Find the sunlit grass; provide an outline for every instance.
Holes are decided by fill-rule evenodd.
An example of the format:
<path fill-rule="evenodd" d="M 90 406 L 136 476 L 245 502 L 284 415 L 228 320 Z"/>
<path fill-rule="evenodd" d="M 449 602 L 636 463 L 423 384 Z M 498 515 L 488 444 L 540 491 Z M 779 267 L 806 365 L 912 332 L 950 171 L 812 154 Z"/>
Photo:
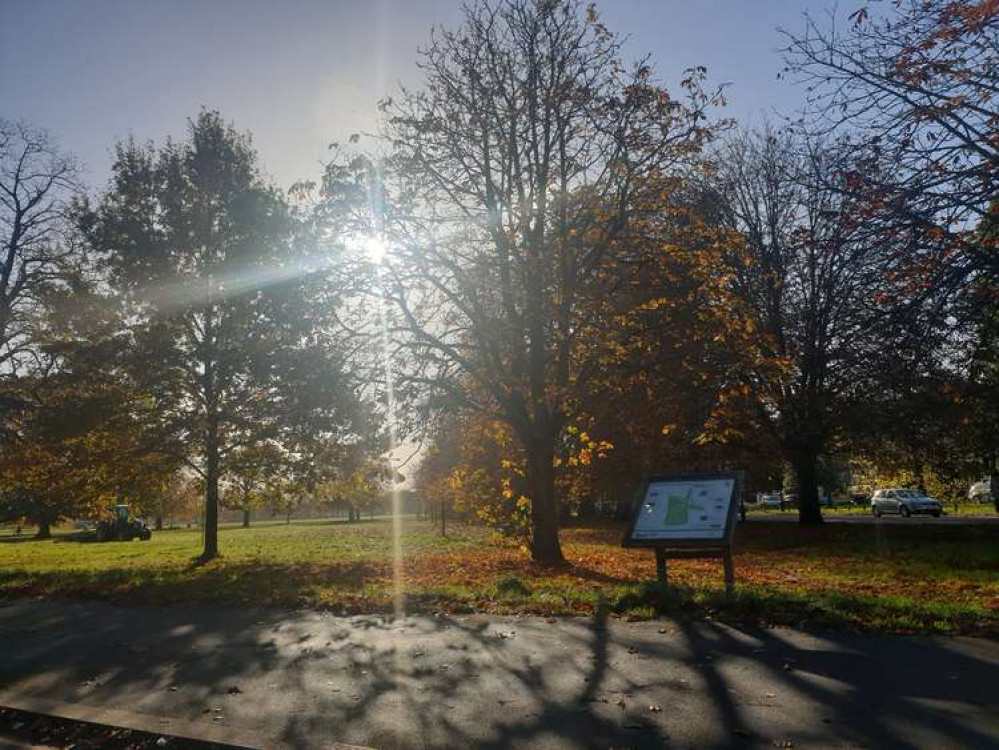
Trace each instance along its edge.
<path fill-rule="evenodd" d="M 720 564 L 712 559 L 670 562 L 670 587 L 650 583 L 656 570 L 649 551 L 620 549 L 620 528 L 612 525 L 565 530 L 562 534 L 568 567 L 548 568 L 532 564 L 516 545 L 501 541 L 484 528 L 452 525 L 446 538 L 427 523 L 408 518 L 404 525 L 404 586 L 409 611 L 468 611 L 554 615 L 592 612 L 601 607 L 624 616 L 712 617 L 723 620 L 865 628 L 907 632 L 999 632 L 999 536 L 995 527 L 839 526 L 815 530 L 752 524 L 740 529 L 736 546 L 737 594 L 731 598 L 724 595 Z M 223 527 L 219 535 L 223 557 L 205 566 L 194 564 L 201 547 L 200 531 L 184 529 L 156 532 L 150 542 L 80 543 L 61 533 L 52 541 L 0 539 L 0 592 L 9 595 L 59 595 L 142 603 L 215 603 L 288 607 L 323 607 L 343 612 L 391 611 L 393 602 L 392 527 L 388 521 L 345 522 L 325 520 L 257 524 L 251 528 Z"/>

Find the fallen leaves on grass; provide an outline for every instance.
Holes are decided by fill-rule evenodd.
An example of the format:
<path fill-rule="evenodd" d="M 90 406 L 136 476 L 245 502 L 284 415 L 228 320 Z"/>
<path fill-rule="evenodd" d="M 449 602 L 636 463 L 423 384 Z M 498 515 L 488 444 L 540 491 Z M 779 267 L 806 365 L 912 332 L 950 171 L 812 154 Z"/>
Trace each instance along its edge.
<path fill-rule="evenodd" d="M 629 620 L 644 619 L 662 612 L 726 619 L 737 609 L 750 620 L 793 624 L 832 609 L 841 622 L 905 632 L 923 629 L 996 630 L 999 619 L 999 594 L 994 575 L 999 566 L 985 533 L 961 527 L 941 534 L 929 527 L 899 527 L 875 545 L 865 527 L 844 525 L 822 529 L 773 529 L 763 523 L 740 528 L 736 541 L 737 593 L 749 594 L 731 606 L 722 597 L 722 568 L 720 560 L 671 560 L 669 591 L 686 593 L 649 602 L 638 596 L 655 577 L 654 556 L 647 550 L 621 548 L 619 526 L 565 529 L 561 534 L 568 565 L 548 566 L 532 563 L 523 551 L 480 528 L 456 525 L 447 539 L 428 532 L 425 523 L 406 521 L 402 583 L 408 611 L 430 611 L 442 616 L 463 612 L 542 615 L 589 614 L 610 608 Z M 252 603 L 265 606 L 321 607 L 345 614 L 391 611 L 395 586 L 390 523 L 375 522 L 355 525 L 308 523 L 260 527 L 223 542 L 223 557 L 199 568 L 189 565 L 191 551 L 184 546 L 160 547 L 178 537 L 197 542 L 196 534 L 160 535 L 138 555 L 121 556 L 113 545 L 94 551 L 70 544 L 18 545 L 0 568 L 0 593 L 90 596 L 122 601 Z M 131 653 L 143 653 L 148 647 L 132 645 Z M 774 610 L 791 603 L 787 613 Z"/>

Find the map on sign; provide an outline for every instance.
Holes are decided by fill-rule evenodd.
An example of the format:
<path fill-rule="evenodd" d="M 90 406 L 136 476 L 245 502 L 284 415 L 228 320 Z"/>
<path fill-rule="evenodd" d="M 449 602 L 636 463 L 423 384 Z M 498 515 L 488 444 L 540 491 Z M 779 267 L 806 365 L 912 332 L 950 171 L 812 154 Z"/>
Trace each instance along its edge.
<path fill-rule="evenodd" d="M 731 478 L 703 478 L 650 481 L 630 534 L 631 540 L 708 540 L 724 538 L 731 505 L 735 480 Z"/>

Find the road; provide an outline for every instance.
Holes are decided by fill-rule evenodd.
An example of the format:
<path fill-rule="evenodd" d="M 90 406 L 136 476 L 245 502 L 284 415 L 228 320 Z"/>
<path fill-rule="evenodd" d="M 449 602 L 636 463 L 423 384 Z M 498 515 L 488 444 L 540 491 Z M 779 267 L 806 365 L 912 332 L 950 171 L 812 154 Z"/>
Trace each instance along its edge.
<path fill-rule="evenodd" d="M 822 514 L 826 523 L 836 523 L 866 525 L 912 525 L 965 526 L 999 526 L 999 516 L 946 516 L 939 518 L 927 516 L 904 518 L 897 516 L 884 516 L 877 518 L 872 515 L 838 515 L 833 511 Z M 783 511 L 776 510 L 771 512 L 757 512 L 747 514 L 747 522 L 784 523 L 798 523 L 798 512 L 793 510 Z"/>
<path fill-rule="evenodd" d="M 340 617 L 322 613 L 180 607 L 166 609 L 77 602 L 0 600 L 0 694 L 39 701 L 57 701 L 89 716 L 103 709 L 168 728 L 170 720 L 257 733 L 266 747 L 321 748 L 339 742 L 382 748 L 721 748 L 999 748 L 999 643 L 987 639 L 886 636 L 844 633 L 808 633 L 790 629 L 734 628 L 717 623 L 629 622 L 601 617 L 557 619 L 476 616 Z"/>

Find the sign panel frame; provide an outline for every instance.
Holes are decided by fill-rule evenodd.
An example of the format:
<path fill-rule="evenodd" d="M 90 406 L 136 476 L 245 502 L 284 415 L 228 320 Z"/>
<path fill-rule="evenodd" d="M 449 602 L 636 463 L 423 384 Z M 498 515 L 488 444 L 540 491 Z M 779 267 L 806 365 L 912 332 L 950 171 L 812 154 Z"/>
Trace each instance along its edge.
<path fill-rule="evenodd" d="M 621 545 L 625 547 L 676 549 L 681 550 L 718 550 L 731 546 L 743 488 L 743 471 L 716 471 L 714 472 L 694 472 L 658 475 L 648 477 L 643 483 L 641 493 L 634 505 L 631 518 Z M 723 533 L 720 538 L 682 538 L 684 537 L 635 539 L 633 535 L 645 503 L 649 488 L 652 484 L 668 482 L 690 482 L 732 480 L 732 490 Z"/>
<path fill-rule="evenodd" d="M 631 520 L 622 541 L 622 547 L 647 548 L 654 552 L 658 579 L 664 584 L 668 582 L 668 558 L 722 558 L 724 567 L 724 579 L 726 592 L 729 596 L 734 592 L 735 576 L 732 549 L 737 514 L 743 501 L 744 481 L 744 472 L 740 470 L 733 471 L 693 472 L 649 476 L 642 485 L 641 494 L 634 504 Z M 633 535 L 651 484 L 665 482 L 690 482 L 732 479 L 732 490 L 722 538 L 656 538 L 634 539 Z"/>

